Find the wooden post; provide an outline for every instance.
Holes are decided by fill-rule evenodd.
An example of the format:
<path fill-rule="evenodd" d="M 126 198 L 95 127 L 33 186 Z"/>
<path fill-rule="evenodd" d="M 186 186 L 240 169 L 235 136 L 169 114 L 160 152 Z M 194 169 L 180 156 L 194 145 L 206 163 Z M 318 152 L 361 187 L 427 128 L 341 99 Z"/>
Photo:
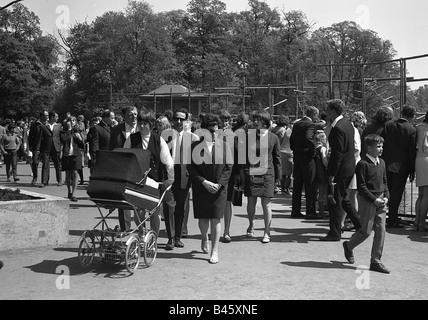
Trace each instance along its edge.
<path fill-rule="evenodd" d="M 366 113 L 366 107 L 365 90 L 365 77 L 364 64 L 361 64 L 361 83 L 362 101 L 362 111 L 365 115 Z"/>

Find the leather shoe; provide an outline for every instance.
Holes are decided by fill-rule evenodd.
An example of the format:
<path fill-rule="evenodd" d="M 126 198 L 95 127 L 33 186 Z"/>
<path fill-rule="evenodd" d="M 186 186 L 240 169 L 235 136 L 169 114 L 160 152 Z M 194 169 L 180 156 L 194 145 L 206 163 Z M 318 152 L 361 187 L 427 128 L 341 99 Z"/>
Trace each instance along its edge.
<path fill-rule="evenodd" d="M 45 188 L 45 184 L 41 183 L 43 184 L 39 185 L 39 188 Z"/>
<path fill-rule="evenodd" d="M 348 243 L 348 241 L 344 241 L 346 242 L 343 242 L 344 253 L 345 257 L 349 263 L 354 264 L 355 260 L 353 255 L 353 251 L 349 249 L 347 245 Z"/>
<path fill-rule="evenodd" d="M 175 239 L 174 242 L 175 247 L 179 248 L 183 248 L 184 246 L 184 244 L 179 240 L 181 239 Z"/>
<path fill-rule="evenodd" d="M 336 241 L 340 241 L 340 238 L 336 238 L 328 235 L 327 236 L 319 238 L 320 241 L 332 241 L 330 242 Z"/>
<path fill-rule="evenodd" d="M 306 217 L 301 213 L 299 212 L 297 213 L 291 213 L 291 217 L 294 218 L 302 218 Z"/>
<path fill-rule="evenodd" d="M 321 219 L 321 216 L 319 216 L 315 214 L 306 214 L 305 219 L 310 220 L 314 220 Z"/>
<path fill-rule="evenodd" d="M 388 223 L 387 226 L 389 228 L 402 228 L 405 226 L 403 225 L 398 222 L 391 222 L 393 223 Z"/>
<path fill-rule="evenodd" d="M 382 263 L 371 263 L 370 266 L 370 270 L 373 271 L 388 274 L 390 273 L 390 270 L 385 267 Z"/>
<path fill-rule="evenodd" d="M 169 251 L 173 250 L 174 246 L 174 241 L 173 239 L 169 239 L 168 243 L 166 245 L 165 250 Z"/>

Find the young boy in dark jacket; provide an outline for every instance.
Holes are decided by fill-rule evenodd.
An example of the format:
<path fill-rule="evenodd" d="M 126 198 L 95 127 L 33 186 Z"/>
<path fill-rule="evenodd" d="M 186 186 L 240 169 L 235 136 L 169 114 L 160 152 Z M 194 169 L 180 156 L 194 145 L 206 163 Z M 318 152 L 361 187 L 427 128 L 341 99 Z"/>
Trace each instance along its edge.
<path fill-rule="evenodd" d="M 386 225 L 386 208 L 389 197 L 389 191 L 387 185 L 386 171 L 385 162 L 380 157 L 383 151 L 383 144 L 384 140 L 380 135 L 372 134 L 365 137 L 365 144 L 367 152 L 356 166 L 356 173 L 358 193 L 359 209 L 359 213 L 362 227 L 354 234 L 350 240 L 343 243 L 344 251 L 345 256 L 349 263 L 354 263 L 353 249 L 366 240 L 374 228 L 374 236 L 371 254 L 370 270 L 383 273 L 391 273 L 381 262 L 381 259 L 384 245 Z"/>

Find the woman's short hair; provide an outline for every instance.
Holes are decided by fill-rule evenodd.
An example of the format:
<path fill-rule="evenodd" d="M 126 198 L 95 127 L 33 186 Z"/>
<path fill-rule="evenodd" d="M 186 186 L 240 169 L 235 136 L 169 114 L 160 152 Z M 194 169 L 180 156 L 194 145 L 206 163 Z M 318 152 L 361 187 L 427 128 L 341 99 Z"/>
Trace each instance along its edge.
<path fill-rule="evenodd" d="M 153 128 L 156 120 L 154 113 L 150 111 L 142 110 L 138 113 L 137 120 L 139 122 L 144 122 L 149 123 L 151 129 Z"/>
<path fill-rule="evenodd" d="M 355 127 L 363 129 L 367 122 L 366 118 L 364 113 L 360 111 L 355 111 L 351 116 L 351 122 L 353 122 Z"/>
<path fill-rule="evenodd" d="M 288 117 L 284 115 L 279 115 L 279 116 L 276 121 L 276 124 L 279 126 L 288 126 L 290 122 L 289 117 Z"/>
<path fill-rule="evenodd" d="M 248 124 L 249 120 L 249 116 L 245 112 L 241 112 L 241 113 L 237 115 L 235 123 L 235 127 L 238 128 L 243 127 L 243 126 Z"/>
<path fill-rule="evenodd" d="M 376 112 L 372 119 L 374 123 L 379 124 L 384 124 L 388 121 L 392 120 L 393 118 L 393 110 L 391 107 L 387 106 L 381 106 Z"/>
<path fill-rule="evenodd" d="M 257 110 L 252 113 L 253 122 L 255 118 L 260 119 L 260 120 L 264 125 L 267 129 L 269 129 L 271 125 L 271 118 L 270 113 L 264 110 Z"/>
<path fill-rule="evenodd" d="M 208 113 L 210 114 L 206 114 L 202 119 L 201 124 L 201 128 L 206 129 L 214 125 L 218 125 L 222 122 L 221 121 L 218 115 L 212 114 Z"/>

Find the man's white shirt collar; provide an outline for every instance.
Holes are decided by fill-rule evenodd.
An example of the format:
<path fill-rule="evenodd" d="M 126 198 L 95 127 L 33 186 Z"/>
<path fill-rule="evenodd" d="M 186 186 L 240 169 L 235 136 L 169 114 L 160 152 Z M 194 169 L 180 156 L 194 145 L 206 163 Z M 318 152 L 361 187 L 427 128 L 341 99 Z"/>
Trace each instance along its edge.
<path fill-rule="evenodd" d="M 331 126 L 332 128 L 336 126 L 335 125 L 337 124 L 337 122 L 344 118 L 343 115 L 341 115 L 337 117 L 333 122 Z"/>

